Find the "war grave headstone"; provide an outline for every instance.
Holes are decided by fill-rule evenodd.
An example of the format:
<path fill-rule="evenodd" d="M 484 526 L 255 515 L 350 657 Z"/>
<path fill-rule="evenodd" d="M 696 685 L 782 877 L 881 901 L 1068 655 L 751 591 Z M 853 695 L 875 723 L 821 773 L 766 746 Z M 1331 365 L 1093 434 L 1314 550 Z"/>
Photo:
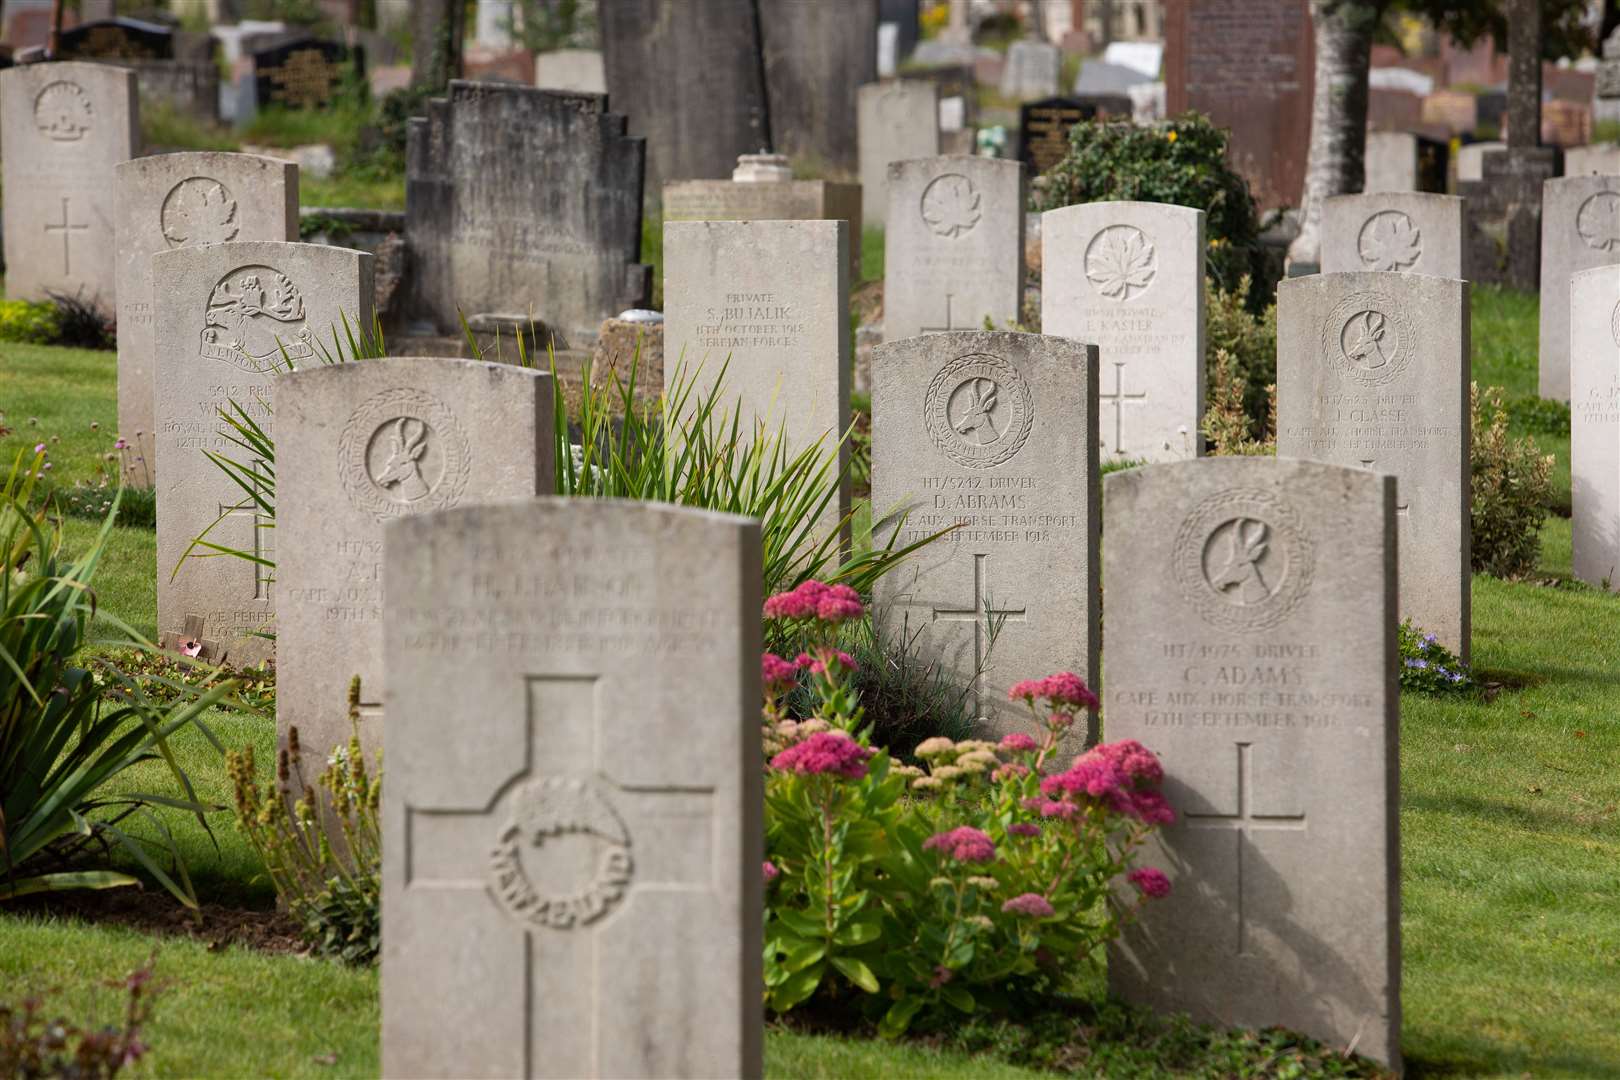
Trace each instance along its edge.
<path fill-rule="evenodd" d="M 1067 155 L 1069 147 L 1068 137 L 1071 128 L 1079 122 L 1096 118 L 1097 107 L 1072 97 L 1049 97 L 1021 105 L 1019 111 L 1019 154 L 1031 178 L 1042 174 Z M 1125 114 L 1129 114 L 1128 101 Z"/>
<path fill-rule="evenodd" d="M 1570 313 L 1571 373 L 1571 437 L 1573 570 L 1577 578 L 1595 586 L 1620 591 L 1620 264 L 1585 270 L 1572 275 Z"/>
<path fill-rule="evenodd" d="M 361 678 L 361 733 L 367 747 L 380 747 L 386 737 L 383 717 L 383 540 L 385 524 L 393 519 L 471 504 L 549 494 L 553 489 L 553 393 L 550 375 L 506 364 L 436 357 L 413 357 L 310 367 L 277 377 L 275 392 L 278 455 L 277 664 L 281 687 L 276 706 L 278 735 L 284 743 L 290 726 L 299 728 L 302 744 L 321 754 L 348 740 L 351 728 L 341 705 L 352 677 Z"/>
<path fill-rule="evenodd" d="M 1330 197 L 1325 201 L 1323 213 L 1322 271 L 1327 273 L 1358 270 L 1413 273 L 1460 279 L 1469 277 L 1465 271 L 1466 199 L 1439 194 L 1384 192 Z"/>
<path fill-rule="evenodd" d="M 590 93 L 606 93 L 606 82 L 603 55 L 600 51 L 584 49 L 559 49 L 536 53 L 534 83 L 537 88 Z"/>
<path fill-rule="evenodd" d="M 363 81 L 365 76 L 364 50 L 357 47 L 352 49 L 338 42 L 302 39 L 255 52 L 251 56 L 257 107 L 276 106 L 289 109 L 318 109 L 327 107 L 338 97 L 352 67 L 354 77 Z"/>
<path fill-rule="evenodd" d="M 1103 460 L 1166 461 L 1194 457 L 1202 453 L 1201 425 L 1205 394 L 1204 331 L 1204 212 L 1180 206 L 1119 201 L 1089 203 L 1042 214 L 1043 331 L 1100 346 L 1102 418 L 1095 432 L 1101 443 Z"/>
<path fill-rule="evenodd" d="M 385 657 L 389 774 L 384 794 L 381 989 L 383 1075 L 424 1077 L 758 1077 L 762 1074 L 763 805 L 760 734 L 761 533 L 751 519 L 645 502 L 546 498 L 509 504 L 468 507 L 391 522 L 385 529 Z"/>
<path fill-rule="evenodd" d="M 1283 281 L 1278 295 L 1277 450 L 1279 457 L 1307 459 L 1394 475 L 1399 479 L 1400 612 L 1466 660 L 1470 650 L 1470 289 L 1467 281 L 1423 275 L 1358 272 L 1314 275 Z"/>
<path fill-rule="evenodd" d="M 937 156 L 940 152 L 938 113 L 939 90 L 936 82 L 920 79 L 903 79 L 861 86 L 858 91 L 859 127 L 859 175 L 861 184 L 863 224 L 883 226 L 888 208 L 887 181 L 889 163 L 895 161 Z"/>
<path fill-rule="evenodd" d="M 1368 192 L 1424 192 L 1443 193 L 1447 188 L 1449 151 L 1444 143 L 1405 131 L 1372 131 L 1367 134 L 1363 191 Z"/>
<path fill-rule="evenodd" d="M 608 110 L 606 97 L 452 80 L 447 97 L 430 101 L 427 118 L 410 120 L 407 151 L 406 230 L 411 253 L 417 313 L 435 323 L 440 333 L 458 333 L 462 316 L 501 312 L 530 313 L 558 333 L 557 348 L 589 346 L 603 319 L 647 303 L 651 269 L 640 261 L 645 140 L 625 135 L 626 117 Z"/>
<path fill-rule="evenodd" d="M 156 432 L 153 396 L 155 330 L 151 256 L 161 251 L 232 241 L 295 242 L 299 236 L 298 169 L 293 163 L 245 154 L 214 152 L 186 152 L 148 156 L 121 162 L 115 169 L 117 240 L 118 433 L 132 448 L 125 456 L 125 482 L 138 486 L 155 486 Z"/>
<path fill-rule="evenodd" d="M 110 315 L 116 310 L 116 221 L 113 190 L 107 179 L 116 165 L 133 157 L 139 145 L 138 98 L 134 73 L 123 68 L 91 62 L 67 61 L 18 66 L 0 72 L 0 171 L 3 175 L 3 232 L 6 296 L 15 299 L 44 300 L 51 293 L 84 299 Z"/>
<path fill-rule="evenodd" d="M 1570 275 L 1583 270 L 1620 263 L 1620 176 L 1585 175 L 1551 179 L 1544 183 L 1542 209 L 1539 353 L 1539 395 L 1544 398 L 1570 401 Z"/>
<path fill-rule="evenodd" d="M 663 185 L 663 220 L 843 220 L 850 225 L 852 273 L 859 274 L 863 193 L 859 184 L 825 180 L 794 180 L 786 155 L 742 155 L 730 180 L 686 180 Z"/>
<path fill-rule="evenodd" d="M 837 444 L 840 466 L 848 454 L 848 441 L 840 441 L 850 422 L 849 227 L 841 221 L 700 221 L 664 223 L 665 290 L 664 385 L 672 388 L 682 376 L 692 382 L 689 408 L 696 405 L 723 374 L 728 397 L 740 404 L 743 425 L 761 424 L 773 435 L 780 429 L 792 454 L 820 440 L 825 451 Z M 841 520 L 849 508 L 847 484 L 831 512 Z"/>
<path fill-rule="evenodd" d="M 894 341 L 924 333 L 984 328 L 987 317 L 996 329 L 1018 321 L 1024 278 L 1024 243 L 1025 169 L 1020 162 L 974 157 L 951 156 L 892 162 L 888 169 L 889 208 L 886 227 L 883 329 L 886 340 Z"/>
<path fill-rule="evenodd" d="M 1401 1004 L 1395 478 L 1309 461 L 1226 457 L 1118 471 L 1104 481 L 1110 525 L 1103 558 L 1109 647 L 1103 698 L 1107 740 L 1137 739 L 1160 758 L 1177 820 L 1154 835 L 1140 856 L 1173 879 L 1170 895 L 1147 906 L 1108 950 L 1112 993 L 1128 1001 L 1219 1025 L 1298 1030 L 1400 1069 Z"/>
<path fill-rule="evenodd" d="M 203 453 L 207 449 L 228 456 L 256 475 L 274 476 L 274 463 L 253 459 L 227 438 L 219 412 L 234 403 L 273 436 L 274 378 L 288 368 L 321 364 L 320 347 L 343 322 L 364 327 L 372 325 L 372 254 L 329 246 L 251 241 L 221 243 L 159 252 L 152 257 L 155 334 L 154 391 L 158 474 L 162 477 L 157 511 L 158 625 L 161 645 L 217 662 L 227 657 L 236 665 L 254 665 L 272 656 L 273 644 L 259 635 L 274 629 L 274 566 L 232 557 L 185 557 L 194 539 L 209 529 L 208 540 L 275 563 L 275 520 Z"/>
<path fill-rule="evenodd" d="M 172 59 L 174 55 L 174 30 L 160 24 L 128 18 L 117 18 L 83 23 L 61 33 L 55 58 L 61 60 L 76 59 L 116 59 L 139 60 Z"/>
<path fill-rule="evenodd" d="M 1033 671 L 1073 671 L 1097 686 L 1099 640 L 1098 348 L 1060 337 L 1006 332 L 956 331 L 887 342 L 877 348 L 873 366 L 872 504 L 876 521 L 905 510 L 900 546 L 959 525 L 876 584 L 877 616 L 896 640 L 914 641 L 919 655 L 938 660 L 972 691 L 972 712 L 986 734 L 1024 730 L 1029 720 L 1021 705 L 1007 701 L 1007 688 Z M 1094 730 L 1072 733 L 1070 750 L 1096 739 Z"/>
<path fill-rule="evenodd" d="M 1613 143 L 1602 143 L 1585 146 L 1573 147 L 1565 151 L 1565 176 L 1594 174 L 1601 175 L 1620 175 L 1620 145 Z"/>

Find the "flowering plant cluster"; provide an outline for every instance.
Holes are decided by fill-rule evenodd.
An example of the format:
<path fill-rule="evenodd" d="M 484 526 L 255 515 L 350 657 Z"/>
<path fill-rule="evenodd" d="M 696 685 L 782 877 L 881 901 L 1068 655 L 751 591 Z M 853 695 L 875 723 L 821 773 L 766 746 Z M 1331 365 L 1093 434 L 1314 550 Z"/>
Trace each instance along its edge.
<path fill-rule="evenodd" d="M 1466 693 L 1477 688 L 1477 684 L 1463 661 L 1439 642 L 1434 634 L 1422 631 L 1406 619 L 1399 627 L 1399 651 L 1400 657 L 1399 684 L 1401 689 L 1434 694 Z"/>
<path fill-rule="evenodd" d="M 1140 905 L 1168 894 L 1171 885 L 1162 871 L 1133 865 L 1134 854 L 1152 830 L 1175 819 L 1161 792 L 1162 770 L 1154 755 L 1133 740 L 1102 745 L 1063 761 L 1062 741 L 1098 701 L 1081 678 L 1066 672 L 1016 685 L 1010 695 L 1030 708 L 1031 728 L 996 740 L 929 738 L 916 749 L 920 765 L 901 765 L 867 743 L 858 702 L 834 643 L 838 623 L 860 616 L 858 596 L 811 581 L 766 602 L 767 618 L 790 621 L 808 644 L 797 660 L 765 656 L 766 812 L 766 1000 L 772 1010 L 788 1011 L 818 993 L 855 996 L 885 1034 L 901 1034 L 922 1009 L 947 1005 L 963 1012 L 1011 1005 L 1013 997 L 1052 990 L 1078 964 L 1088 963 Z M 787 695 L 803 680 L 809 687 L 814 712 L 797 720 L 788 714 Z"/>

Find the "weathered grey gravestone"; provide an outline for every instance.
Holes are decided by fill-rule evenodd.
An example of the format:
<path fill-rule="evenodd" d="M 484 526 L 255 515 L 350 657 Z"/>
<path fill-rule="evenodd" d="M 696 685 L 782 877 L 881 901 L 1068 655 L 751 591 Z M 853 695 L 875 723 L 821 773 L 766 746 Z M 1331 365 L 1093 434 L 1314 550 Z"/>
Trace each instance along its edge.
<path fill-rule="evenodd" d="M 1100 378 L 1102 410 L 1098 432 L 1105 460 L 1169 461 L 1202 454 L 1201 426 L 1205 396 L 1204 329 L 1204 212 L 1174 205 L 1120 201 L 1076 205 L 1042 214 L 1043 332 L 1098 344 L 1104 371 Z"/>
<path fill-rule="evenodd" d="M 550 499 L 466 508 L 393 522 L 387 527 L 385 620 L 389 763 L 383 810 L 382 1073 L 426 1077 L 757 1077 L 762 1073 L 762 801 L 760 761 L 761 535 L 754 520 L 643 502 Z"/>
<path fill-rule="evenodd" d="M 1485 154 L 1506 149 L 1506 143 L 1498 141 L 1485 141 L 1462 146 L 1457 152 L 1457 178 L 1459 182 L 1470 181 L 1479 181 L 1483 179 L 1483 161 Z"/>
<path fill-rule="evenodd" d="M 115 168 L 117 237 L 118 432 L 133 448 L 125 458 L 125 481 L 140 487 L 155 484 L 155 422 L 152 393 L 155 334 L 151 257 L 160 251 L 231 241 L 295 242 L 299 235 L 298 167 L 293 163 L 259 156 L 215 152 L 158 154 L 122 162 Z"/>
<path fill-rule="evenodd" d="M 1438 277 L 1361 272 L 1316 275 L 1283 281 L 1278 295 L 1278 454 L 1393 474 L 1399 478 L 1400 612 L 1467 659 L 1470 647 L 1470 433 L 1469 420 L 1470 294 L 1468 282 Z"/>
<path fill-rule="evenodd" d="M 551 376 L 509 365 L 428 356 L 314 366 L 278 377 L 275 390 L 278 464 L 277 662 L 281 688 L 276 709 L 279 735 L 297 725 L 304 745 L 320 755 L 349 739 L 349 723 L 342 706 L 351 678 L 361 676 L 363 733 L 368 746 L 381 747 L 387 725 L 378 726 L 383 690 L 383 532 L 388 520 L 475 503 L 548 494 L 554 489 Z"/>
<path fill-rule="evenodd" d="M 883 226 L 888 206 L 887 171 L 890 162 L 936 156 L 940 153 L 938 84 L 929 80 L 897 80 L 860 86 L 858 94 L 859 164 L 864 224 Z"/>
<path fill-rule="evenodd" d="M 1165 792 L 1179 818 L 1148 843 L 1140 858 L 1174 878 L 1169 897 L 1149 903 L 1110 951 L 1108 967 L 1112 991 L 1131 1001 L 1222 1025 L 1299 1030 L 1400 1068 L 1400 983 L 1395 478 L 1312 462 L 1229 457 L 1116 472 L 1105 481 L 1109 521 L 1104 570 L 1109 646 L 1104 701 L 1107 740 L 1136 738 L 1160 757 L 1167 777 Z"/>
<path fill-rule="evenodd" d="M 960 524 L 877 584 L 879 618 L 893 640 L 915 641 L 921 655 L 938 659 L 973 691 L 974 714 L 989 731 L 1021 730 L 1028 714 L 1005 698 L 1008 686 L 1033 674 L 1072 670 L 1096 686 L 1099 638 L 1098 549 L 1099 529 L 1097 347 L 1061 338 L 1018 333 L 954 332 L 920 336 L 879 346 L 874 359 L 872 501 L 874 521 L 907 508 L 902 545 Z"/>
<path fill-rule="evenodd" d="M 1619 265 L 1586 270 L 1572 275 L 1570 300 L 1572 521 L 1573 567 L 1576 578 L 1597 586 L 1620 591 L 1620 269 Z"/>
<path fill-rule="evenodd" d="M 664 224 L 665 287 L 664 386 L 674 387 L 682 370 L 693 383 L 689 408 L 707 395 L 725 367 L 726 413 L 733 399 L 740 404 L 743 425 L 763 424 L 773 435 L 782 428 L 791 454 L 821 440 L 825 451 L 838 444 L 840 465 L 847 456 L 848 443 L 840 441 L 849 424 L 850 354 L 848 226 L 842 221 L 697 221 Z M 847 512 L 849 494 L 846 488 L 835 507 L 840 519 Z"/>
<path fill-rule="evenodd" d="M 793 0 L 756 0 L 761 36 L 762 65 L 767 87 L 772 150 L 846 174 L 858 167 L 857 88 L 877 77 L 878 0 L 843 0 L 834 19 L 825 6 Z"/>
<path fill-rule="evenodd" d="M 1466 279 L 1464 252 L 1466 201 L 1461 197 L 1415 192 L 1384 192 L 1331 197 L 1324 202 L 1321 272 L 1373 271 L 1400 272 Z"/>
<path fill-rule="evenodd" d="M 606 97 L 453 80 L 447 98 L 429 102 L 427 118 L 410 120 L 406 191 L 406 226 L 420 314 L 433 320 L 441 331 L 459 333 L 461 315 L 507 312 L 532 315 L 561 334 L 559 347 L 591 343 L 602 320 L 624 309 L 644 306 L 650 285 L 650 268 L 640 263 L 644 139 L 625 136 L 625 117 L 607 111 Z"/>
<path fill-rule="evenodd" d="M 928 332 L 983 328 L 987 317 L 998 330 L 1018 321 L 1024 280 L 1025 169 L 1022 162 L 955 156 L 891 162 L 888 168 L 888 210 L 885 243 L 884 336 L 890 342 Z"/>
<path fill-rule="evenodd" d="M 1048 97 L 1058 93 L 1062 66 L 1062 53 L 1055 44 L 1041 41 L 1025 40 L 1014 42 L 1008 47 L 1000 87 L 1001 96 L 1015 100 Z"/>
<path fill-rule="evenodd" d="M 573 92 L 606 93 L 603 55 L 600 51 L 584 49 L 558 49 L 537 53 L 535 59 L 535 84 L 538 88 Z"/>
<path fill-rule="evenodd" d="M 1620 263 L 1620 176 L 1583 175 L 1547 180 L 1543 187 L 1542 210 L 1539 355 L 1539 395 L 1544 398 L 1570 401 L 1570 278 L 1578 271 Z"/>
<path fill-rule="evenodd" d="M 3 157 L 5 294 L 12 298 L 43 300 L 49 292 L 84 299 L 111 315 L 116 311 L 116 222 L 113 190 L 107 178 L 115 166 L 133 156 L 139 143 L 136 75 L 127 69 L 90 62 L 68 61 L 17 66 L 0 72 L 0 153 Z"/>
<path fill-rule="evenodd" d="M 258 242 L 234 242 L 160 252 L 151 258 L 156 317 L 154 381 L 159 489 L 157 524 L 158 627 L 163 645 L 173 647 L 185 641 L 204 658 L 253 665 L 273 655 L 272 643 L 257 635 L 274 629 L 274 567 L 228 556 L 183 558 L 193 540 L 216 522 L 208 540 L 275 562 L 274 519 L 205 456 L 206 449 L 230 458 L 269 481 L 275 474 L 273 462 L 247 459 L 246 452 L 227 440 L 218 412 L 234 401 L 273 436 L 273 381 L 287 366 L 312 367 L 322 363 L 321 348 L 343 321 L 369 327 L 372 321 L 372 254 L 322 245 Z"/>
<path fill-rule="evenodd" d="M 857 184 L 824 180 L 796 180 L 791 177 L 745 180 L 739 176 L 747 170 L 764 171 L 753 164 L 764 158 L 778 156 L 744 155 L 729 180 L 686 180 L 663 185 L 663 221 L 716 220 L 811 220 L 832 219 L 846 221 L 850 227 L 852 273 L 859 273 L 862 188 Z"/>

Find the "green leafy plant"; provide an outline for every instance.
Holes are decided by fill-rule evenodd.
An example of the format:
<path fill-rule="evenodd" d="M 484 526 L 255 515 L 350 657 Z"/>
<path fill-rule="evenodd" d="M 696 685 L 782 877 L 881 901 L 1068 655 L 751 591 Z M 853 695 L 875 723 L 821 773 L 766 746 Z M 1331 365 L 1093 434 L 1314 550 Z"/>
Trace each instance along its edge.
<path fill-rule="evenodd" d="M 1266 283 L 1256 207 L 1245 180 L 1227 161 L 1227 132 L 1195 112 L 1154 125 L 1140 127 L 1127 120 L 1083 121 L 1070 129 L 1068 154 L 1031 186 L 1031 209 L 1042 211 L 1094 201 L 1128 200 L 1176 204 L 1206 211 L 1208 268 L 1214 280 L 1231 291 L 1247 276 Z"/>
<path fill-rule="evenodd" d="M 997 743 L 933 737 L 916 748 L 928 768 L 899 765 L 868 744 L 860 701 L 849 678 L 856 661 L 836 647 L 840 625 L 862 618 L 865 608 L 853 588 L 809 580 L 766 601 L 765 615 L 803 637 L 804 649 L 793 662 L 769 653 L 763 657 L 767 848 L 766 1005 L 787 1012 L 820 992 L 834 997 L 855 993 L 881 1034 L 899 1036 L 923 1010 L 1001 1010 L 1062 985 L 1146 898 L 1167 895 L 1169 880 L 1154 868 L 1130 869 L 1134 851 L 1154 828 L 1175 816 L 1159 791 L 1163 773 L 1155 756 L 1133 741 L 1105 744 L 1080 756 L 1064 771 L 1047 770 L 1063 736 L 1097 700 L 1076 675 L 1064 673 L 1016 685 L 1010 694 L 1030 707 L 1032 734 L 1014 732 Z M 804 672 L 817 705 L 812 717 L 793 720 L 784 707 Z M 1116 880 L 1123 875 L 1136 888 L 1139 898 L 1128 903 Z"/>
<path fill-rule="evenodd" d="M 1247 380 L 1236 357 L 1225 348 L 1216 348 L 1208 369 L 1208 404 L 1201 430 L 1209 441 L 1211 454 L 1218 456 L 1260 456 L 1276 454 L 1276 398 L 1274 385 L 1266 387 L 1268 404 L 1265 424 L 1257 437 L 1245 407 Z"/>
<path fill-rule="evenodd" d="M 1551 497 L 1552 455 L 1542 455 L 1533 438 L 1509 436 L 1509 414 L 1503 405 L 1501 388 L 1480 389 L 1475 383 L 1470 390 L 1471 456 L 1471 561 L 1473 570 L 1509 579 L 1533 573 L 1540 555 L 1540 529 Z"/>
<path fill-rule="evenodd" d="M 274 777 L 260 782 L 252 747 L 227 753 L 227 768 L 233 787 L 236 825 L 258 854 L 281 902 L 300 924 L 303 938 L 316 951 L 355 963 L 374 963 L 380 947 L 381 842 L 379 820 L 381 773 L 368 770 L 358 736 L 360 682 L 356 676 L 349 689 L 349 714 L 354 733 L 347 745 L 336 748 L 313 784 L 304 779 L 302 752 L 296 727 L 288 729 L 288 747 L 279 753 Z"/>
<path fill-rule="evenodd" d="M 171 651 L 117 648 L 93 659 L 90 665 L 97 679 L 109 687 L 111 695 L 120 696 L 124 679 L 133 681 L 152 702 L 167 704 L 184 700 L 199 688 L 207 688 L 229 679 L 233 683 L 232 704 L 267 715 L 274 714 L 276 697 L 275 669 L 273 665 L 244 668 L 212 665 Z"/>
<path fill-rule="evenodd" d="M 155 962 L 151 961 L 122 979 L 109 981 L 106 986 L 123 991 L 124 1001 L 120 1024 L 95 1027 L 77 1024 L 63 1017 L 47 1018 L 41 996 L 30 996 L 15 1004 L 0 1001 L 0 1075 L 29 1080 L 109 1080 L 147 1055 L 148 1051 L 143 1035 L 159 990 L 153 979 Z"/>
<path fill-rule="evenodd" d="M 205 813 L 216 808 L 200 801 L 168 742 L 173 733 L 192 724 L 214 741 L 199 717 L 232 690 L 228 681 L 201 691 L 165 712 L 136 682 L 108 667 L 93 675 L 86 654 L 90 621 L 97 613 L 92 583 L 116 515 L 116 505 L 85 554 L 71 561 L 62 554 L 61 524 L 30 504 L 43 455 L 37 453 L 28 467 L 20 453 L 0 491 L 0 899 L 62 889 L 115 887 L 138 882 L 128 874 L 82 866 L 115 847 L 133 857 L 145 871 L 189 907 L 197 907 L 195 891 L 166 825 L 151 807 L 164 806 L 190 811 L 206 833 Z M 137 764 L 161 760 L 182 795 L 107 791 L 111 781 Z M 145 845 L 118 826 L 133 814 L 153 827 L 170 856 L 170 872 L 159 866 Z M 98 616 L 138 648 L 151 648 L 113 615 L 103 610 Z"/>
<path fill-rule="evenodd" d="M 1477 684 L 1463 661 L 1439 642 L 1434 634 L 1424 632 L 1409 619 L 1402 621 L 1398 632 L 1400 663 L 1399 679 L 1401 689 L 1431 694 L 1452 694 L 1467 693 L 1477 689 Z"/>
<path fill-rule="evenodd" d="M 1210 278 L 1205 283 L 1206 351 L 1213 358 L 1223 349 L 1230 357 L 1243 384 L 1241 399 L 1244 414 L 1247 418 L 1250 437 L 1263 441 L 1268 422 L 1274 431 L 1274 387 L 1276 382 L 1277 328 L 1275 302 L 1267 302 L 1258 311 L 1252 310 L 1260 301 L 1248 276 L 1244 276 L 1230 289 L 1221 288 Z"/>
<path fill-rule="evenodd" d="M 60 332 L 60 320 L 58 308 L 50 302 L 19 300 L 0 300 L 0 341 L 27 344 L 52 344 L 57 342 Z"/>

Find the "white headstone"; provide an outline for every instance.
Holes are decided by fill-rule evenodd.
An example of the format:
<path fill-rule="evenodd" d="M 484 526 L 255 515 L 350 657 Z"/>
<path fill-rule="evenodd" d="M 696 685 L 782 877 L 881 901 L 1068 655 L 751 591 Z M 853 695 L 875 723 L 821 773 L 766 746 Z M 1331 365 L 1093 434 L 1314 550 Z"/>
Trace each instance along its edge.
<path fill-rule="evenodd" d="M 877 32 L 877 73 L 880 78 L 890 78 L 896 73 L 898 66 L 898 57 L 900 33 L 899 23 L 884 22 L 879 24 Z"/>
<path fill-rule="evenodd" d="M 1570 312 L 1571 372 L 1571 437 L 1573 570 L 1578 580 L 1620 592 L 1620 264 L 1581 271 L 1572 276 Z"/>
<path fill-rule="evenodd" d="M 1462 181 L 1479 181 L 1483 179 L 1483 158 L 1489 152 L 1506 150 L 1506 143 L 1498 141 L 1485 141 L 1462 146 L 1457 153 L 1457 180 Z"/>
<path fill-rule="evenodd" d="M 604 58 L 601 51 L 582 49 L 560 49 L 537 53 L 535 57 L 535 84 L 537 88 L 576 92 L 606 93 Z"/>
<path fill-rule="evenodd" d="M 1599 175 L 1620 175 L 1620 146 L 1613 143 L 1603 143 L 1586 146 L 1572 147 L 1565 151 L 1565 176 L 1594 174 Z"/>
<path fill-rule="evenodd" d="M 1326 273 L 1363 270 L 1422 274 L 1461 279 L 1469 278 L 1465 272 L 1466 200 L 1460 197 L 1416 192 L 1332 196 L 1324 202 L 1321 270 Z"/>
<path fill-rule="evenodd" d="M 858 91 L 858 143 L 863 219 L 864 225 L 883 225 L 887 208 L 887 169 L 890 162 L 937 155 L 940 150 L 938 119 L 938 84 L 928 80 L 895 80 L 861 86 Z"/>
<path fill-rule="evenodd" d="M 1570 367 L 1569 344 L 1570 313 L 1569 294 L 1571 275 L 1582 270 L 1620 263 L 1620 176 L 1585 175 L 1546 180 L 1543 187 L 1540 295 L 1539 392 L 1542 398 L 1570 400 Z"/>

